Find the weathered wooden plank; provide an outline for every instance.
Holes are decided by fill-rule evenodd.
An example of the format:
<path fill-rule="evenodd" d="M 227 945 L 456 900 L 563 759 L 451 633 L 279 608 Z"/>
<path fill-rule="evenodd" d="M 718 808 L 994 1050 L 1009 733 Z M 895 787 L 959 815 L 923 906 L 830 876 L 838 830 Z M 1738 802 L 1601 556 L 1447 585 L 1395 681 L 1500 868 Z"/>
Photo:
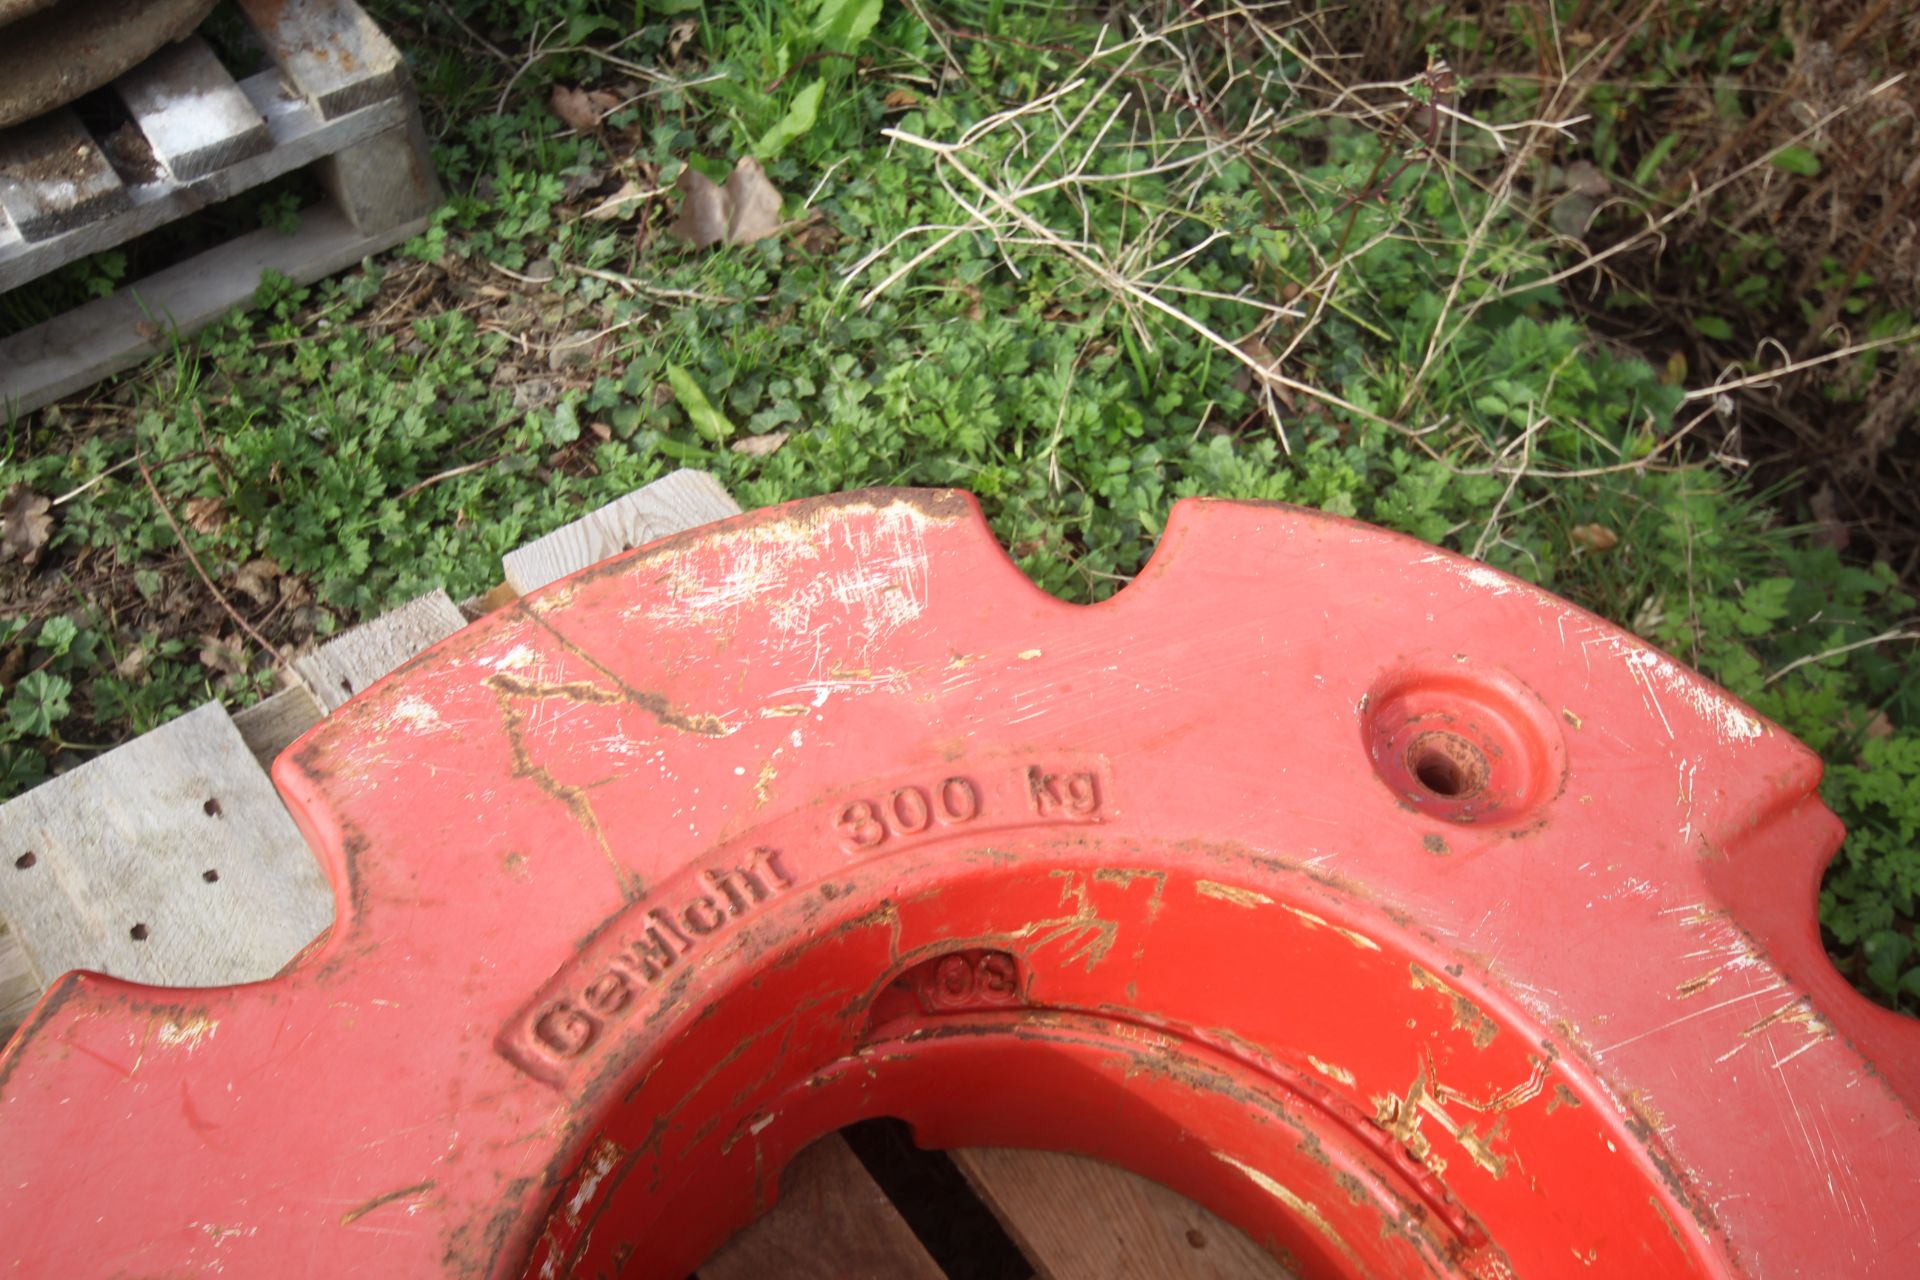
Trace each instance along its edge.
<path fill-rule="evenodd" d="M 426 215 L 440 202 L 440 188 L 430 160 L 430 149 L 416 110 L 407 124 L 351 146 L 317 163 L 316 171 L 330 198 L 362 232 L 370 233 Z"/>
<path fill-rule="evenodd" d="M 107 158 L 72 111 L 65 108 L 0 131 L 0 207 L 26 243 L 37 242 L 130 206 L 132 198 Z"/>
<path fill-rule="evenodd" d="M 408 82 L 402 58 L 394 46 L 354 0 L 237 0 L 241 8 L 288 79 L 324 117 L 333 117 L 399 93 Z"/>
<path fill-rule="evenodd" d="M 296 685 L 282 690 L 255 704 L 232 714 L 232 718 L 252 754 L 263 770 L 269 770 L 274 759 L 305 731 L 324 718 L 325 712 L 307 687 Z"/>
<path fill-rule="evenodd" d="M 999 1148 L 963 1148 L 949 1152 L 979 1195 L 1034 1264 L 1042 1280 L 1290 1280 L 1291 1273 L 1237 1229 L 1176 1192 L 1123 1169 L 1083 1157 L 1057 1153 Z"/>
<path fill-rule="evenodd" d="M 160 50 L 113 85 L 159 161 L 178 182 L 190 182 L 273 147 L 273 137 L 263 118 L 205 41 L 196 35 Z"/>
<path fill-rule="evenodd" d="M 458 602 L 462 612 L 470 621 L 475 621 L 511 603 L 518 598 L 518 593 L 510 586 L 503 582 L 482 593 Z"/>
<path fill-rule="evenodd" d="M 372 620 L 355 627 L 294 662 L 294 670 L 329 714 L 383 675 L 467 624 L 464 615 L 443 590 L 435 590 Z"/>
<path fill-rule="evenodd" d="M 303 283 L 337 272 L 425 228 L 426 218 L 372 235 L 356 230 L 341 211 L 324 206 L 303 212 L 299 230 L 291 236 L 270 228 L 243 236 L 96 301 L 0 341 L 0 412 L 23 413 L 86 387 L 167 348 L 173 333 L 190 334 L 253 297 L 263 272 L 270 269 Z"/>
<path fill-rule="evenodd" d="M 226 984 L 270 978 L 332 921 L 332 895 L 316 862 L 222 706 L 212 702 L 0 806 L 0 909 L 18 936 L 39 985 L 72 968 L 87 968 L 138 981 L 193 986 Z"/>
<path fill-rule="evenodd" d="M 247 78 L 240 87 L 265 121 L 274 141 L 271 149 L 217 170 L 190 185 L 169 181 L 144 184 L 131 193 L 131 206 L 38 242 L 19 239 L 0 241 L 0 291 L 5 291 L 77 259 L 111 247 L 364 140 L 406 124 L 410 107 L 402 98 L 380 102 L 337 119 L 323 120 L 312 107 L 287 91 L 276 69 Z M 395 243 L 405 235 L 392 234 L 379 247 Z"/>
<path fill-rule="evenodd" d="M 25 1019 L 38 999 L 43 989 L 35 977 L 16 936 L 11 931 L 4 920 L 0 918 L 0 1049 Z"/>
<path fill-rule="evenodd" d="M 944 1275 L 843 1139 L 834 1133 L 798 1153 L 781 1176 L 775 1208 L 744 1230 L 699 1268 L 698 1280 L 911 1280 L 943 1280 Z"/>
<path fill-rule="evenodd" d="M 502 562 L 507 584 L 522 595 L 608 557 L 683 530 L 741 513 L 738 505 L 718 482 L 705 472 L 684 468 L 653 482 L 506 555 Z"/>

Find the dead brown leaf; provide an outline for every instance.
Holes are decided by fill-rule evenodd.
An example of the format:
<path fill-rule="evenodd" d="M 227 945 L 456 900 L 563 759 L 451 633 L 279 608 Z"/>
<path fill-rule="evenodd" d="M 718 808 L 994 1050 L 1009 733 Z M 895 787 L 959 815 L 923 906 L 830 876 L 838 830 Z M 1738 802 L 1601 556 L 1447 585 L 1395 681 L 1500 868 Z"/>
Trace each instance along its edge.
<path fill-rule="evenodd" d="M 603 334 L 594 331 L 580 330 L 568 334 L 558 339 L 548 349 L 547 359 L 550 371 L 559 372 L 572 368 L 579 368 L 591 365 L 597 357 Z"/>
<path fill-rule="evenodd" d="M 13 486 L 0 501 L 0 561 L 17 557 L 29 569 L 37 563 L 50 537 L 53 524 L 50 514 L 51 503 L 48 498 L 32 491 L 24 483 Z"/>
<path fill-rule="evenodd" d="M 817 255 L 834 250 L 844 238 L 837 228 L 817 211 L 795 229 L 790 238 L 792 245 L 797 249 L 809 255 Z"/>
<path fill-rule="evenodd" d="M 203 646 L 198 655 L 200 663 L 210 670 L 226 676 L 238 675 L 246 669 L 245 649 L 236 641 L 211 635 L 202 635 Z"/>
<path fill-rule="evenodd" d="M 151 653 L 144 645 L 136 645 L 125 653 L 115 664 L 114 668 L 116 675 L 125 680 L 135 679 L 145 670 L 151 659 Z"/>
<path fill-rule="evenodd" d="M 683 197 L 680 212 L 669 232 L 695 249 L 720 244 L 747 244 L 775 235 L 781 227 L 780 214 L 782 198 L 756 159 L 745 156 L 738 161 L 724 186 L 719 186 L 691 166 L 684 168 L 674 184 Z"/>
<path fill-rule="evenodd" d="M 285 606 L 302 606 L 311 600 L 311 591 L 303 579 L 294 575 L 282 574 L 278 581 L 278 592 L 281 604 Z"/>
<path fill-rule="evenodd" d="M 730 447 L 733 452 L 755 457 L 766 457 L 778 451 L 789 440 L 789 433 L 784 431 L 774 431 L 758 436 L 749 436 L 735 441 Z"/>
<path fill-rule="evenodd" d="M 1810 501 L 1811 512 L 1817 524 L 1813 537 L 1815 541 L 1844 551 L 1852 538 L 1846 522 L 1840 516 L 1836 492 L 1832 484 L 1823 482 L 1814 493 Z"/>
<path fill-rule="evenodd" d="M 668 61 L 676 60 L 681 51 L 692 38 L 697 30 L 697 22 L 692 19 L 684 19 L 670 25 L 666 51 Z"/>
<path fill-rule="evenodd" d="M 280 595 L 274 583 L 282 571 L 272 559 L 263 557 L 246 562 L 233 576 L 233 586 L 239 592 L 244 594 L 260 605 L 272 604 Z"/>
<path fill-rule="evenodd" d="M 1580 160 L 1569 166 L 1565 172 L 1564 179 L 1567 190 L 1591 197 L 1610 195 L 1611 185 L 1601 170 L 1588 161 Z"/>
<path fill-rule="evenodd" d="M 569 201 L 599 186 L 605 181 L 606 175 L 598 169 L 587 168 L 575 170 L 566 175 L 562 187 L 561 200 Z"/>
<path fill-rule="evenodd" d="M 630 179 L 624 182 L 618 190 L 584 213 L 582 217 L 592 220 L 614 220 L 627 218 L 647 199 L 659 192 L 644 187 Z"/>
<path fill-rule="evenodd" d="M 618 95 L 606 90 L 586 90 L 581 88 L 555 85 L 550 100 L 550 109 L 570 128 L 585 132 L 597 128 L 604 117 L 620 105 L 621 100 Z"/>
<path fill-rule="evenodd" d="M 1251 361 L 1263 369 L 1272 369 L 1276 363 L 1276 356 L 1267 346 L 1257 331 L 1235 345 Z M 1231 384 L 1244 395 L 1253 391 L 1259 380 L 1251 368 L 1243 363 L 1234 373 Z"/>
<path fill-rule="evenodd" d="M 964 315 L 970 322 L 979 323 L 983 318 L 983 292 L 976 284 L 955 277 L 941 282 L 969 300 Z"/>
<path fill-rule="evenodd" d="M 914 93 L 903 88 L 895 88 L 887 93 L 883 100 L 883 105 L 886 110 L 905 110 L 919 105 L 920 100 Z"/>
<path fill-rule="evenodd" d="M 188 524 L 200 533 L 211 535 L 219 532 L 225 521 L 224 502 L 216 497 L 198 497 L 187 500 L 183 505 L 182 513 Z"/>
<path fill-rule="evenodd" d="M 1619 544 L 1620 539 L 1618 534 L 1606 526 L 1596 523 L 1575 526 L 1570 531 L 1570 537 L 1575 544 L 1589 551 L 1596 552 L 1604 552 L 1612 549 Z"/>
<path fill-rule="evenodd" d="M 558 401 L 564 389 L 558 380 L 544 377 L 523 377 L 515 381 L 512 392 L 512 404 L 514 409 L 524 413 L 544 408 Z"/>

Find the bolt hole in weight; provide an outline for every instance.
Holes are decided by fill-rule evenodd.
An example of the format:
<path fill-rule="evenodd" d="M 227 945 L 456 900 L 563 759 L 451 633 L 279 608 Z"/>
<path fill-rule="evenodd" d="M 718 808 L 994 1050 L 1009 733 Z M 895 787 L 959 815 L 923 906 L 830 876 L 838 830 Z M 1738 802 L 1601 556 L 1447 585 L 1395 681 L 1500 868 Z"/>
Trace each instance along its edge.
<path fill-rule="evenodd" d="M 1501 669 L 1451 659 L 1406 665 L 1387 674 L 1368 691 L 1360 718 L 1364 741 L 1373 769 L 1404 806 L 1452 823 L 1509 826 L 1528 822 L 1562 788 L 1565 771 L 1565 746 L 1559 722 L 1533 690 Z"/>
<path fill-rule="evenodd" d="M 1477 795 L 1487 785 L 1489 765 L 1485 754 L 1467 738 L 1450 732 L 1430 732 L 1422 734 L 1411 743 L 1407 752 L 1407 766 L 1421 784 L 1437 796 L 1465 800 Z"/>

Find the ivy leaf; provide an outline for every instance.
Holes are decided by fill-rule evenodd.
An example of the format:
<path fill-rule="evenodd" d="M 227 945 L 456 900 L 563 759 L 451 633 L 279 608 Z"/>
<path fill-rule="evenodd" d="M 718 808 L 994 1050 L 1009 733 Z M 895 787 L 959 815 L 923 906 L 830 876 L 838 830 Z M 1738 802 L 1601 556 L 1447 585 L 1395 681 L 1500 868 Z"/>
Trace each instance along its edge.
<path fill-rule="evenodd" d="M 754 155 L 761 159 L 768 159 L 776 155 L 788 145 L 809 132 L 814 126 L 824 90 L 824 80 L 816 79 L 799 91 L 785 116 L 765 132 L 754 146 Z"/>
<path fill-rule="evenodd" d="M 676 397 L 701 435 L 712 441 L 724 441 L 732 435 L 735 428 L 728 418 L 712 404 L 699 384 L 684 367 L 670 363 L 666 368 L 667 377 Z"/>
<path fill-rule="evenodd" d="M 22 678 L 16 685 L 7 706 L 8 720 L 17 734 L 29 737 L 43 737 L 48 735 L 55 724 L 66 717 L 70 710 L 68 700 L 72 687 L 66 679 L 43 671 L 35 671 Z"/>

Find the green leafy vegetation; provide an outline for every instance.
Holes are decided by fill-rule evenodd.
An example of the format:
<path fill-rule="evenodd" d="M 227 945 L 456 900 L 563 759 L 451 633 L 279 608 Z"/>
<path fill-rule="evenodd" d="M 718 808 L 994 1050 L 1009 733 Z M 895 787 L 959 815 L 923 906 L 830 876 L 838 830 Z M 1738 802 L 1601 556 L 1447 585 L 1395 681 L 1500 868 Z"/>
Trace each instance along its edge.
<path fill-rule="evenodd" d="M 1775 515 L 1780 497 L 1717 465 L 1697 442 L 1724 409 L 1716 392 L 1599 334 L 1572 303 L 1556 248 L 1513 180 L 1560 129 L 1525 85 L 1444 130 L 1433 103 L 1452 91 L 1436 64 L 1403 69 L 1399 83 L 1335 92 L 1339 65 L 1297 31 L 1142 13 L 1139 34 L 1117 34 L 1062 8 L 995 3 L 922 14 L 880 1 L 600 8 L 572 5 L 382 6 L 413 57 L 449 196 L 427 232 L 395 254 L 317 287 L 267 280 L 255 304 L 119 383 L 12 426 L 5 482 L 54 501 L 38 567 L 6 566 L 0 783 L 6 793 L 213 696 L 243 703 L 271 689 L 279 654 L 440 584 L 458 599 L 493 586 L 502 552 L 683 464 L 709 468 L 747 507 L 876 483 L 969 488 L 1026 573 L 1067 599 L 1098 600 L 1128 580 L 1183 494 L 1282 499 L 1376 522 L 1477 557 L 1569 596 L 1698 666 L 1813 745 L 1830 763 L 1825 795 L 1853 831 L 1822 895 L 1822 919 L 1842 967 L 1886 1003 L 1920 1009 L 1914 895 L 1920 888 L 1920 678 L 1913 677 L 1913 601 L 1886 565 L 1855 560 Z M 751 154 L 785 196 L 780 234 L 702 251 L 673 240 L 674 180 L 691 163 L 716 180 Z M 547 107 L 555 85 L 606 91 L 604 118 L 571 128 Z M 1689 321 L 1707 339 L 1729 331 L 1744 303 L 1733 275 Z"/>

